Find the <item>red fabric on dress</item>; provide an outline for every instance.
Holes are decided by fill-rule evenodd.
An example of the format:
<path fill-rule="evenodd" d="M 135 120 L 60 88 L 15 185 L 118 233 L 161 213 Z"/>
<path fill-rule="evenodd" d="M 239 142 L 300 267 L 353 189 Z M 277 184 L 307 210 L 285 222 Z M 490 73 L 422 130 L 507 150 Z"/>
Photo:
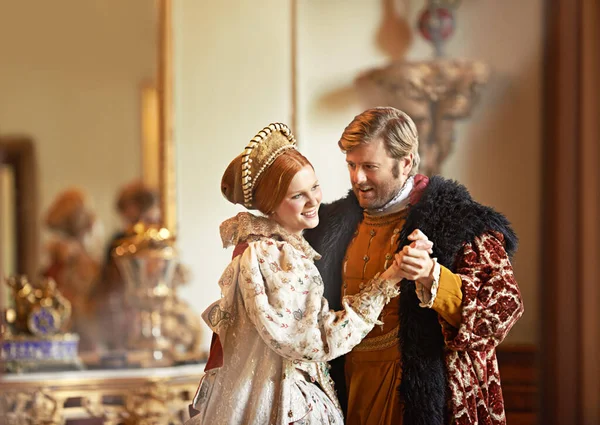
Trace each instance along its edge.
<path fill-rule="evenodd" d="M 215 368 L 223 367 L 223 351 L 222 346 L 220 342 L 218 334 L 213 333 L 212 336 L 210 350 L 208 359 L 204 370 L 205 372 Z M 232 255 L 232 259 L 243 253 L 248 246 L 248 243 L 244 242 L 245 243 L 238 244 L 235 248 Z"/>

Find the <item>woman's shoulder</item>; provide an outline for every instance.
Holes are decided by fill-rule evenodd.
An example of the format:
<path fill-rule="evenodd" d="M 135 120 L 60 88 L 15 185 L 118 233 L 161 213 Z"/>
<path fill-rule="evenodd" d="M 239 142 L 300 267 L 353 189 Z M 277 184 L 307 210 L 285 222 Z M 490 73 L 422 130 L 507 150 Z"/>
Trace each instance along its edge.
<path fill-rule="evenodd" d="M 281 239 L 272 237 L 258 236 L 250 239 L 246 241 L 247 247 L 256 252 L 256 255 L 283 255 L 291 253 L 301 254 L 301 251 L 288 241 Z"/>
<path fill-rule="evenodd" d="M 254 240 L 248 242 L 248 247 L 244 252 L 242 260 L 242 264 L 252 263 L 259 266 L 260 269 L 267 268 L 280 271 L 303 270 L 303 273 L 308 273 L 311 268 L 315 267 L 311 257 L 288 241 L 265 237 Z"/>

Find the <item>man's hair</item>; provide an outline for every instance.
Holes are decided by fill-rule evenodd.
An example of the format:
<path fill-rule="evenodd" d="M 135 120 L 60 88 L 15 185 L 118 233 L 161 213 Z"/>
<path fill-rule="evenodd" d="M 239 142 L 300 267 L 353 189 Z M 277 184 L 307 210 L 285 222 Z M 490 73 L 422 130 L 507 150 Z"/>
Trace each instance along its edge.
<path fill-rule="evenodd" d="M 338 144 L 343 153 L 352 151 L 357 145 L 367 144 L 381 136 L 386 151 L 390 157 L 399 160 L 413 152 L 413 161 L 410 175 L 416 174 L 420 161 L 420 157 L 418 152 L 419 144 L 417 128 L 412 119 L 405 113 L 393 107 L 376 107 L 365 111 L 355 117 L 345 129 Z"/>
<path fill-rule="evenodd" d="M 135 205 L 139 210 L 141 215 L 160 203 L 160 199 L 157 191 L 143 183 L 142 181 L 137 180 L 128 184 L 122 188 L 118 195 L 116 203 L 117 210 L 123 213 L 129 205 Z"/>

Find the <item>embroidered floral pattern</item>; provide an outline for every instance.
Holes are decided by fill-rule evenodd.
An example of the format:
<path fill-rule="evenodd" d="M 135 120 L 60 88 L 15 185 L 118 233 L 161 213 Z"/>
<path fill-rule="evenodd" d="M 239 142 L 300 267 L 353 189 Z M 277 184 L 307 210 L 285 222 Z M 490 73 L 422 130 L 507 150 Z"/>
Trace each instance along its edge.
<path fill-rule="evenodd" d="M 477 238 L 474 243 L 465 246 L 456 266 L 456 273 L 460 275 L 462 282 L 463 297 L 461 325 L 458 330 L 441 319 L 446 346 L 446 360 L 451 397 L 450 404 L 451 412 L 455 425 L 473 425 L 477 424 L 496 425 L 506 424 L 499 371 L 494 348 L 502 341 L 514 324 L 523 315 L 523 308 L 520 292 L 514 277 L 512 266 L 503 246 L 503 235 L 496 233 L 490 233 Z"/>

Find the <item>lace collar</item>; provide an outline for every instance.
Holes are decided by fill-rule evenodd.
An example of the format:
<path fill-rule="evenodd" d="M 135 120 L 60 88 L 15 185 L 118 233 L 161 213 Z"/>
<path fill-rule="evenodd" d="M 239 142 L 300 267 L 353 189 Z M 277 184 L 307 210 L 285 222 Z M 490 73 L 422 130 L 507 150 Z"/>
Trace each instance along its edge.
<path fill-rule="evenodd" d="M 317 253 L 303 237 L 288 232 L 276 222 L 266 217 L 256 216 L 247 212 L 242 212 L 220 224 L 220 233 L 224 248 L 237 245 L 239 243 L 251 240 L 256 240 L 262 237 L 266 237 L 287 242 L 313 260 L 317 260 L 322 257 Z"/>

